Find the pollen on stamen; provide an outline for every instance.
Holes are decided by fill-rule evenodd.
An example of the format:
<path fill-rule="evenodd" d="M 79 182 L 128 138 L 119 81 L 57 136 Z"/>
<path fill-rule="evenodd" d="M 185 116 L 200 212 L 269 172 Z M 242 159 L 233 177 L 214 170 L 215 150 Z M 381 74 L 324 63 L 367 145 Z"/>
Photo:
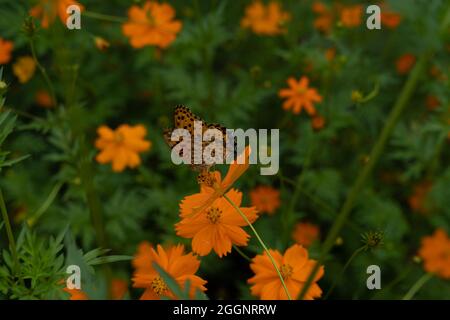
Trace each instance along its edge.
<path fill-rule="evenodd" d="M 151 287 L 156 294 L 159 295 L 163 295 L 167 290 L 168 292 L 168 288 L 167 286 L 161 277 L 160 278 L 159 276 L 154 278 L 151 284 Z"/>
<path fill-rule="evenodd" d="M 206 213 L 207 219 L 213 224 L 215 224 L 219 222 L 222 215 L 222 211 L 219 208 L 213 207 L 209 209 L 208 209 Z"/>
<path fill-rule="evenodd" d="M 283 264 L 280 268 L 280 272 L 284 280 L 290 278 L 293 272 L 293 267 L 287 264 Z"/>

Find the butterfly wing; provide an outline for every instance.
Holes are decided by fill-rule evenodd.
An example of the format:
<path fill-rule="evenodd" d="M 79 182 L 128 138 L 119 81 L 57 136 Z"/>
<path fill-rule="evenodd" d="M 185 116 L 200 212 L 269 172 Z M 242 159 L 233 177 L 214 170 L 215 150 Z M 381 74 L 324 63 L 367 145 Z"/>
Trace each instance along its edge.
<path fill-rule="evenodd" d="M 174 128 L 165 130 L 164 133 L 164 139 L 172 150 L 176 145 L 182 141 L 172 141 L 171 136 L 174 129 L 176 129 L 184 129 L 188 130 L 191 136 L 191 150 L 196 150 L 194 147 L 194 122 L 197 121 L 201 122 L 202 128 L 202 134 L 209 129 L 216 129 L 220 130 L 223 136 L 223 141 L 214 141 L 214 143 L 222 143 L 224 159 L 228 156 L 227 151 L 227 145 L 230 143 L 229 138 L 226 134 L 226 128 L 218 124 L 206 124 L 201 118 L 196 115 L 187 107 L 183 105 L 176 105 L 174 112 Z M 204 163 L 198 164 L 194 163 L 195 154 L 191 151 L 191 168 L 197 171 L 203 171 L 208 170 L 211 166 Z M 204 142 L 201 136 L 202 146 L 202 151 L 205 146 L 210 144 L 210 142 Z M 234 139 L 230 142 L 233 143 Z M 182 156 L 181 152 L 180 156 Z"/>

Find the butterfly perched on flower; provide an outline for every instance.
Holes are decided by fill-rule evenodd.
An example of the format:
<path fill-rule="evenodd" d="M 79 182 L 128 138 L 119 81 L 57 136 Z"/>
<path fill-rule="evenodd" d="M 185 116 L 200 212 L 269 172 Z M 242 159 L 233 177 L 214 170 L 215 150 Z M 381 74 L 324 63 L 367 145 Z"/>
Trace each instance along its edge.
<path fill-rule="evenodd" d="M 172 140 L 172 134 L 175 129 L 184 129 L 188 131 L 191 137 L 190 142 L 186 147 L 187 151 L 191 153 L 190 166 L 193 170 L 202 172 L 204 171 L 208 171 L 213 164 L 206 162 L 203 154 L 197 155 L 201 158 L 201 163 L 195 163 L 195 155 L 202 151 L 207 146 L 213 144 L 217 147 L 221 144 L 223 152 L 223 164 L 231 154 L 234 156 L 235 145 L 233 136 L 227 133 L 227 129 L 219 124 L 208 124 L 195 114 L 187 107 L 183 105 L 176 105 L 173 116 L 174 124 L 174 128 L 164 130 L 164 138 L 166 142 L 172 150 L 179 144 L 183 142 L 183 138 L 177 141 Z M 210 141 L 203 141 L 203 136 L 208 129 L 215 129 L 220 131 L 222 139 L 218 141 L 214 140 Z M 201 125 L 201 133 L 202 137 L 198 137 L 201 144 L 201 146 L 194 146 L 195 137 L 196 133 L 194 129 L 195 122 L 196 123 Z M 178 155 L 183 158 L 183 148 Z M 214 157 L 214 150 L 211 155 Z"/>

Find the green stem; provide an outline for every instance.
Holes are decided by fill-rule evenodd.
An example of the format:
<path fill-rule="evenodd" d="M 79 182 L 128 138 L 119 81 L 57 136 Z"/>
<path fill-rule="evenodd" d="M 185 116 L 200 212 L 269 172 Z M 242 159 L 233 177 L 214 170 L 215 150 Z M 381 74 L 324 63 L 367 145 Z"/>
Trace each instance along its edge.
<path fill-rule="evenodd" d="M 321 199 L 315 196 L 303 188 L 300 188 L 300 192 L 314 203 L 324 211 L 322 212 L 327 212 L 328 216 L 334 219 L 336 215 L 336 211 L 330 206 Z M 278 174 L 281 182 L 286 182 L 295 187 L 297 183 L 293 180 L 282 175 L 281 170 L 280 170 Z M 364 230 L 352 222 L 350 221 L 346 221 L 346 223 L 351 229 L 357 233 L 362 233 L 365 231 Z"/>
<path fill-rule="evenodd" d="M 90 214 L 92 224 L 95 230 L 96 240 L 99 247 L 107 249 L 108 247 L 108 242 L 102 215 L 102 206 L 100 198 L 95 187 L 93 179 L 94 175 L 92 164 L 88 156 L 88 152 L 85 150 L 81 160 L 80 161 L 80 166 L 79 170 L 83 188 L 85 193 Z M 113 274 L 110 265 L 107 264 L 103 266 L 107 283 L 108 299 L 111 299 L 111 283 Z"/>
<path fill-rule="evenodd" d="M 249 226 L 259 242 L 268 256 L 276 271 L 279 277 L 285 292 L 289 300 L 293 300 L 292 299 L 286 285 L 277 265 L 275 261 L 267 247 L 262 239 L 252 224 L 245 215 L 235 203 L 225 194 L 223 196 L 233 207 L 241 216 L 246 222 Z"/>
<path fill-rule="evenodd" d="M 429 56 L 429 52 L 421 55 L 412 71 L 399 96 L 369 156 L 369 160 L 360 172 L 343 205 L 324 243 L 318 260 L 315 266 L 311 272 L 300 295 L 300 299 L 303 298 L 310 286 L 324 259 L 333 246 L 352 209 L 360 191 L 362 190 L 367 180 L 373 172 L 375 165 L 381 156 L 387 141 L 391 134 L 403 110 L 404 110 L 416 87 L 420 76 L 425 66 Z"/>
<path fill-rule="evenodd" d="M 252 260 L 251 258 L 246 255 L 243 251 L 238 248 L 238 246 L 234 245 L 233 246 L 234 250 L 236 250 L 243 258 L 249 262 L 253 261 Z"/>
<path fill-rule="evenodd" d="M 332 285 L 325 296 L 324 299 L 326 299 L 330 296 L 338 282 L 339 282 L 347 269 L 355 257 L 360 253 L 366 249 L 366 246 L 363 246 L 355 250 L 344 266 L 339 275 L 339 276 L 334 278 L 334 283 L 333 281 Z"/>
<path fill-rule="evenodd" d="M 36 65 L 40 71 L 46 83 L 50 93 L 52 100 L 53 104 L 56 108 L 57 102 L 55 93 L 54 88 L 47 73 L 45 68 L 42 66 L 37 58 L 34 42 L 33 38 L 30 38 L 29 41 L 31 52 Z"/>
<path fill-rule="evenodd" d="M 2 190 L 0 188 L 0 211 L 1 211 L 5 226 L 11 252 L 14 262 L 14 268 L 16 271 L 19 265 L 16 244 L 12 230 L 8 214 L 6 208 L 5 202 L 3 196 Z"/>
<path fill-rule="evenodd" d="M 309 146 L 302 171 L 298 176 L 295 184 L 295 188 L 290 202 L 288 209 L 283 212 L 283 218 L 284 224 L 283 223 L 284 232 L 284 242 L 287 244 L 289 240 L 290 234 L 288 231 L 294 221 L 294 212 L 296 204 L 299 198 L 301 193 L 304 176 L 308 169 L 310 165 L 314 146 L 314 142 Z"/>
<path fill-rule="evenodd" d="M 37 221 L 47 210 L 53 202 L 64 183 L 60 182 L 53 187 L 53 188 L 47 198 L 41 206 L 27 221 L 28 225 L 31 227 L 35 225 Z"/>
<path fill-rule="evenodd" d="M 384 286 L 383 290 L 378 290 L 378 292 L 374 294 L 371 298 L 371 300 L 374 300 L 378 298 L 383 292 L 388 291 L 392 288 L 397 284 L 403 280 L 412 270 L 412 266 L 410 265 L 409 264 L 408 268 L 404 269 L 404 271 L 402 272 L 388 284 L 389 285 Z"/>
<path fill-rule="evenodd" d="M 119 23 L 123 23 L 127 21 L 127 18 L 114 16 L 88 11 L 83 11 L 82 14 L 83 15 L 89 18 L 91 18 L 105 21 Z"/>
<path fill-rule="evenodd" d="M 427 273 L 417 280 L 417 281 L 404 296 L 402 299 L 403 300 L 411 300 L 417 292 L 421 289 L 424 284 L 430 280 L 433 276 L 433 274 L 431 273 Z"/>
<path fill-rule="evenodd" d="M 91 165 L 87 159 L 82 159 L 80 166 L 80 174 L 91 218 L 92 223 L 96 234 L 97 243 L 100 247 L 104 248 L 108 248 L 107 243 L 102 214 L 102 208 L 100 199 L 94 186 L 93 179 L 92 169 Z"/>

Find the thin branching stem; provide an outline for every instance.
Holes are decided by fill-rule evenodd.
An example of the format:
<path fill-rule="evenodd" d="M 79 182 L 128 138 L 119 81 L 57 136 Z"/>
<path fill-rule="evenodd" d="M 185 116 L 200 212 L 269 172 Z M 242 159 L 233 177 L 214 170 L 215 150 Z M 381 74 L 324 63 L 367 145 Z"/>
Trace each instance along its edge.
<path fill-rule="evenodd" d="M 293 300 L 292 299 L 279 269 L 275 261 L 267 247 L 262 239 L 252 224 L 245 215 L 235 203 L 225 194 L 223 196 L 233 207 L 241 216 L 249 226 L 257 239 L 268 256 L 276 271 L 279 277 L 285 292 L 289 300 Z"/>
<path fill-rule="evenodd" d="M 416 283 L 414 283 L 412 287 L 410 289 L 404 296 L 402 299 L 403 300 L 411 300 L 414 296 L 429 280 L 433 278 L 433 274 L 431 273 L 427 273 L 422 276 L 422 277 L 418 279 Z"/>
<path fill-rule="evenodd" d="M 398 120 L 409 101 L 417 85 L 419 79 L 424 69 L 430 54 L 428 52 L 421 55 L 399 95 L 393 108 L 375 144 L 370 153 L 369 160 L 361 170 L 344 203 L 334 223 L 331 228 L 329 233 L 323 244 L 321 252 L 318 260 L 311 272 L 300 294 L 300 300 L 304 297 L 326 256 L 332 248 L 339 233 L 346 222 L 349 215 L 352 210 L 360 192 L 363 188 L 367 180 L 371 175 L 385 148 L 387 141 L 391 134 Z"/>

